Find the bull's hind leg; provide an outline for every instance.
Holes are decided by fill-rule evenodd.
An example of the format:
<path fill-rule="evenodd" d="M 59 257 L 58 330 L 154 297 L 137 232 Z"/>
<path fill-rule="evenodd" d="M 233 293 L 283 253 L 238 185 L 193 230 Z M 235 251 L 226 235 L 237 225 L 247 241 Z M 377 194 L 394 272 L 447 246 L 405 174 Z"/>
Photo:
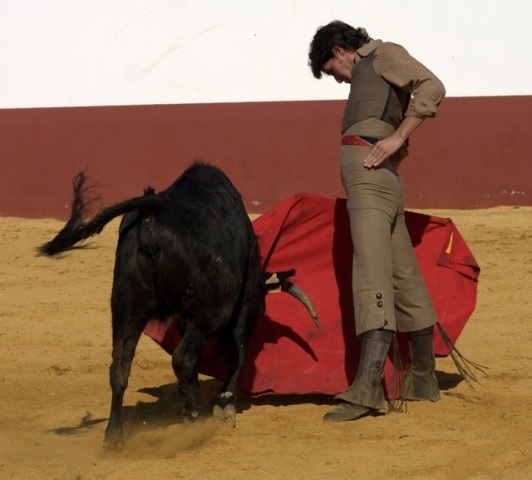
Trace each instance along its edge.
<path fill-rule="evenodd" d="M 200 351 L 208 343 L 205 336 L 200 332 L 189 329 L 183 335 L 178 346 L 174 351 L 172 355 L 172 364 L 174 371 L 179 383 L 179 389 L 184 397 L 184 404 L 183 413 L 186 420 L 195 420 L 199 415 L 200 400 L 201 402 L 198 377 L 197 366 Z"/>
<path fill-rule="evenodd" d="M 124 394 L 128 384 L 128 380 L 131 369 L 131 365 L 140 336 L 145 326 L 146 322 L 129 323 L 125 322 L 123 323 L 113 321 L 113 340 L 112 363 L 110 369 L 110 383 L 112 391 L 112 397 L 110 417 L 105 434 L 105 447 L 114 449 L 122 447 L 124 442 L 123 427 L 122 409 Z"/>

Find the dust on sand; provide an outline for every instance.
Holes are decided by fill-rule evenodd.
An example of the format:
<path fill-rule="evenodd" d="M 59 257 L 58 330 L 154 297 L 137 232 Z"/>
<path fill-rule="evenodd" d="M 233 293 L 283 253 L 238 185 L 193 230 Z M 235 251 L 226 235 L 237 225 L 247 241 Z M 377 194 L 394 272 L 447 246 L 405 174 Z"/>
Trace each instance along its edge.
<path fill-rule="evenodd" d="M 451 359 L 437 359 L 437 373 L 443 395 L 440 403 L 410 402 L 406 413 L 382 414 L 339 425 L 322 422 L 322 415 L 330 409 L 331 398 L 286 396 L 255 400 L 241 396 L 236 429 L 218 428 L 210 419 L 188 426 L 180 418 L 181 404 L 168 355 L 146 336 L 139 343 L 125 400 L 128 442 L 123 453 L 106 454 L 101 447 L 110 405 L 109 369 L 111 344 L 109 301 L 118 222 L 112 222 L 88 249 L 71 252 L 58 259 L 35 257 L 35 247 L 51 238 L 62 226 L 61 221 L 0 218 L 1 245 L 0 256 L 0 479 L 177 479 L 181 478 L 216 479 L 356 479 L 531 479 L 532 463 L 531 341 L 532 243 L 532 208 L 499 208 L 470 211 L 430 211 L 435 215 L 452 218 L 482 267 L 477 308 L 457 343 L 460 350 L 469 358 L 490 368 L 474 392 L 456 376 Z M 214 397 L 219 382 L 203 376 L 201 386 L 206 404 Z"/>

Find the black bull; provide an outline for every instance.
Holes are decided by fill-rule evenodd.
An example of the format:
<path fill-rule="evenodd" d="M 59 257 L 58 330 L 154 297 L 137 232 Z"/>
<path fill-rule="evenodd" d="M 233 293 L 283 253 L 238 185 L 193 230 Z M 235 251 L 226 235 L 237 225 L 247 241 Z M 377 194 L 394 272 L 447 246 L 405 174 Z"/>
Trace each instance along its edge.
<path fill-rule="evenodd" d="M 305 304 L 315 322 L 319 326 L 312 304 L 300 290 L 287 279 L 294 271 L 272 274 L 262 271 L 257 240 L 239 193 L 224 173 L 212 166 L 196 163 L 188 169 L 167 189 L 157 194 L 150 188 L 146 189 L 144 195 L 107 208 L 91 220 L 84 220 L 84 174 L 77 175 L 74 184 L 74 200 L 70 219 L 54 239 L 38 248 L 40 253 L 51 256 L 75 248 L 76 244 L 102 231 L 106 223 L 123 214 L 116 253 L 111 301 L 113 341 L 110 380 L 112 391 L 111 411 L 105 438 L 109 447 L 123 444 L 122 404 L 137 343 L 150 318 L 166 319 L 171 317 L 175 320 L 182 339 L 172 355 L 172 365 L 185 400 L 183 413 L 190 419 L 198 416 L 200 400 L 197 366 L 199 352 L 216 336 L 228 368 L 227 377 L 215 401 L 213 412 L 215 419 L 236 425 L 236 381 L 246 356 L 246 348 L 252 329 L 265 310 L 265 296 L 268 290 L 278 287 L 293 295 Z"/>

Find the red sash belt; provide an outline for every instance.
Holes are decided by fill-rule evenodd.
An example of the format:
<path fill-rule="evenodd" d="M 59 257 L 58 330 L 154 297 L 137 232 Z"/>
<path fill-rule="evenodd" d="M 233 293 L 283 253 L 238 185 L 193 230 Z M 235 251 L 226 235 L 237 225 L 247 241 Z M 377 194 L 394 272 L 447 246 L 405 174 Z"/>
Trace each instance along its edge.
<path fill-rule="evenodd" d="M 361 136 L 351 135 L 344 135 L 342 138 L 342 145 L 346 145 L 365 146 L 371 147 L 380 140 L 374 137 Z"/>

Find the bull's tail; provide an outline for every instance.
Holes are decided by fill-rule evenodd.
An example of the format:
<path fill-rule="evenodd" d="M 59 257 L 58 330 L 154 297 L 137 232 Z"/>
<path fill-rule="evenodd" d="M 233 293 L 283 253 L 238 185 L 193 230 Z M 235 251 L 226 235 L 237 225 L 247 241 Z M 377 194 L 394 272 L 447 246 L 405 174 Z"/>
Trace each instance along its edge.
<path fill-rule="evenodd" d="M 37 248 L 39 254 L 44 255 L 51 256 L 76 248 L 79 243 L 94 235 L 99 234 L 110 221 L 119 216 L 132 211 L 142 211 L 148 213 L 157 209 L 161 204 L 161 200 L 159 196 L 153 194 L 153 191 L 147 192 L 144 196 L 131 199 L 107 208 L 91 220 L 85 222 L 84 217 L 86 206 L 86 202 L 84 198 L 84 185 L 86 178 L 84 174 L 80 173 L 74 178 L 74 198 L 71 216 L 67 223 L 54 239 Z"/>

